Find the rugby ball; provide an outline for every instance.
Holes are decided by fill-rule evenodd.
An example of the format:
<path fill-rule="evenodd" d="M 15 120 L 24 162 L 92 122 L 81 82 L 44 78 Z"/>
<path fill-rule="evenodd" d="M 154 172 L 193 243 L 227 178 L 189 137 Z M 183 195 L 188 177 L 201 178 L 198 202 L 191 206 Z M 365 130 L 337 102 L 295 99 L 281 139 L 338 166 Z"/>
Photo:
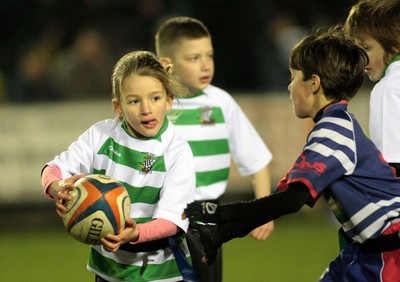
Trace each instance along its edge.
<path fill-rule="evenodd" d="M 107 234 L 119 234 L 125 227 L 125 219 L 130 216 L 130 206 L 131 204 L 128 192 L 122 184 L 116 180 L 108 176 L 99 174 L 94 174 L 83 177 L 74 183 L 74 188 L 69 193 L 72 197 L 71 201 L 67 201 L 63 204 L 67 209 L 63 222 L 68 233 L 77 240 L 85 244 L 92 245 L 97 245 L 101 244 L 101 238 L 106 237 Z"/>

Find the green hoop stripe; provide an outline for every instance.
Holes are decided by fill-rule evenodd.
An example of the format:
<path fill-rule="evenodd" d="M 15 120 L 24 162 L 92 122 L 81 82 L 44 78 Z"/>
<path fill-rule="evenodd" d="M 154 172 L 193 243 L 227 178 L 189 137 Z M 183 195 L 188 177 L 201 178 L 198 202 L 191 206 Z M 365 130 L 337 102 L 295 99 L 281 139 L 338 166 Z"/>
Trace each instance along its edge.
<path fill-rule="evenodd" d="M 178 266 L 175 260 L 170 260 L 166 261 L 162 264 L 146 264 L 143 266 L 126 265 L 126 264 L 119 263 L 111 259 L 104 257 L 95 250 L 96 249 L 91 248 L 89 259 L 88 263 L 91 268 L 113 278 L 122 280 L 126 281 L 130 281 L 128 277 L 135 277 L 135 281 L 145 281 L 158 280 L 170 278 L 177 277 L 181 276 Z"/>
<path fill-rule="evenodd" d="M 142 187 L 135 187 L 130 185 L 125 182 L 120 181 L 120 182 L 126 189 L 128 193 L 131 200 L 131 203 L 143 203 L 150 204 L 154 205 L 155 204 L 159 201 L 161 188 L 148 186 Z M 94 173 L 98 174 L 102 174 L 107 175 L 106 170 L 100 170 L 94 169 Z M 136 200 L 140 198 L 140 201 Z"/>
<path fill-rule="evenodd" d="M 163 156 L 152 156 L 146 153 L 130 149 L 126 147 L 115 142 L 112 138 L 108 138 L 99 150 L 97 154 L 107 156 L 116 163 L 141 171 L 143 170 L 143 163 L 150 159 L 155 160 L 152 164 L 151 170 L 154 171 L 165 172 L 166 170 Z"/>
<path fill-rule="evenodd" d="M 206 186 L 222 181 L 226 181 L 228 180 L 230 168 L 227 168 L 223 169 L 211 171 L 201 172 L 196 172 L 196 187 L 205 186 Z"/>
<path fill-rule="evenodd" d="M 221 154 L 228 154 L 230 151 L 228 141 L 227 139 L 217 139 L 219 140 L 197 141 L 188 141 L 189 144 L 195 157 L 202 156 L 209 156 Z"/>

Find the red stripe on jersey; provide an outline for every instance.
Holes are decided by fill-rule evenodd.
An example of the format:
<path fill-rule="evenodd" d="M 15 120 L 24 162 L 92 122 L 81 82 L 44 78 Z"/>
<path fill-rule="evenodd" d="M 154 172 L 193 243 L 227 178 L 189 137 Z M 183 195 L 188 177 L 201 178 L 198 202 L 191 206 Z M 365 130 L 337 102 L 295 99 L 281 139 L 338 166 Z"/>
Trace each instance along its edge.
<path fill-rule="evenodd" d="M 398 282 L 400 278 L 400 249 L 397 250 L 388 252 L 386 252 L 382 253 L 383 265 L 381 273 L 381 281 L 384 282 Z"/>

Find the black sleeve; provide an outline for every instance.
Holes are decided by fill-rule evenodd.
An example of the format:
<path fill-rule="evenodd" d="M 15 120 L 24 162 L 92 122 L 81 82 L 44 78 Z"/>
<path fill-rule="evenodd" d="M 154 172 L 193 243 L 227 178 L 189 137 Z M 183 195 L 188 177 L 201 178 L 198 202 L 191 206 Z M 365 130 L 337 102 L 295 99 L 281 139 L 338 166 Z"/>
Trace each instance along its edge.
<path fill-rule="evenodd" d="M 389 163 L 389 165 L 393 167 L 394 169 L 395 167 L 396 172 L 396 176 L 399 177 L 400 177 L 400 163 Z"/>
<path fill-rule="evenodd" d="M 218 230 L 224 242 L 237 237 L 242 237 L 246 235 L 255 228 L 278 218 L 283 215 L 294 213 L 300 210 L 310 197 L 309 189 L 302 182 L 297 182 L 289 185 L 286 190 L 269 195 L 269 196 L 254 200 L 245 202 L 240 202 L 226 205 L 222 205 L 218 208 L 219 212 Z"/>

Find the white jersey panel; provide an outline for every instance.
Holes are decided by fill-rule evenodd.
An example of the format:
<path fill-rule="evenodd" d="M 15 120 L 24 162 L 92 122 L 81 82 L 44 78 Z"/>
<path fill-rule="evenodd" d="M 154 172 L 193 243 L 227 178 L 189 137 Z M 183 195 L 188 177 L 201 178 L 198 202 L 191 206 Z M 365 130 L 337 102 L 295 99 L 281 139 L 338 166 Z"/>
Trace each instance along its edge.
<path fill-rule="evenodd" d="M 371 93 L 370 102 L 370 114 L 369 125 L 370 137 L 371 139 L 382 153 L 386 161 L 393 163 L 400 163 L 400 131 L 399 127 L 400 119 L 400 61 L 397 61 L 389 65 L 385 76 L 376 84 Z"/>
<path fill-rule="evenodd" d="M 187 126 L 183 125 L 177 126 L 180 134 L 187 140 L 196 141 L 206 140 L 221 139 L 227 138 L 226 125 L 224 124 L 216 124 L 212 126 L 205 125 L 203 126 Z"/>

